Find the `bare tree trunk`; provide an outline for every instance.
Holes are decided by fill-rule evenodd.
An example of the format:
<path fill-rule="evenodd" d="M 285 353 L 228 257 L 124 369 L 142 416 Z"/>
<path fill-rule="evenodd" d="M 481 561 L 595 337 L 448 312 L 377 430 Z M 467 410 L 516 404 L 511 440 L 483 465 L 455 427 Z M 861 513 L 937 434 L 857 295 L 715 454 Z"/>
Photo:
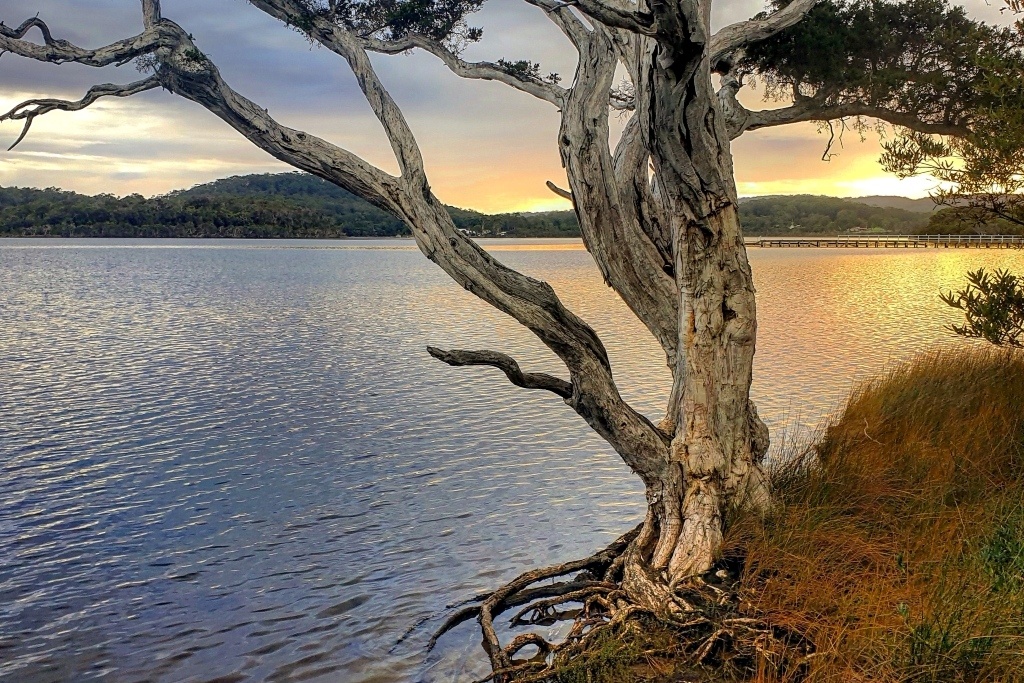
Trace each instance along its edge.
<path fill-rule="evenodd" d="M 672 433 L 669 461 L 657 490 L 649 492 L 652 504 L 644 539 L 652 540 L 648 568 L 670 584 L 710 569 L 720 549 L 729 511 L 748 504 L 765 509 L 771 502 L 766 478 L 759 463 L 767 449 L 767 432 L 749 398 L 756 333 L 756 310 L 752 277 L 739 224 L 728 131 L 712 85 L 708 43 L 691 26 L 707 27 L 706 20 L 680 26 L 679 48 L 649 39 L 640 54 L 637 114 L 646 125 L 645 136 L 659 190 L 668 208 L 678 300 L 678 339 L 673 391 L 666 426 Z M 644 581 L 633 581 L 634 591 L 651 593 Z M 664 26 L 680 15 L 663 18 Z"/>
<path fill-rule="evenodd" d="M 754 290 L 734 204 L 729 204 L 704 219 L 701 229 L 690 223 L 690 233 L 712 229 L 716 237 L 692 243 L 677 256 L 677 271 L 685 277 L 680 289 L 680 355 L 675 377 L 678 423 L 671 443 L 669 461 L 656 486 L 647 489 L 651 505 L 643 534 L 637 539 L 624 579 L 626 590 L 641 603 L 660 609 L 672 608 L 670 586 L 685 578 L 709 570 L 718 556 L 729 511 L 743 506 L 765 510 L 772 504 L 768 483 L 760 463 L 768 448 L 768 433 L 749 398 L 756 333 Z"/>
<path fill-rule="evenodd" d="M 669 49 L 652 39 L 629 37 L 599 28 L 581 46 L 575 82 L 563 105 L 560 145 L 585 243 L 608 282 L 660 341 L 673 374 L 673 385 L 661 430 L 671 441 L 669 451 L 655 454 L 659 467 L 650 469 L 645 480 L 650 508 L 644 530 L 630 547 L 625 586 L 636 601 L 662 611 L 672 606 L 670 584 L 710 568 L 721 546 L 727 514 L 732 507 L 769 505 L 769 492 L 759 461 L 767 450 L 768 434 L 749 399 L 756 331 L 754 289 L 739 224 L 728 134 L 712 87 L 707 44 L 685 54 L 665 54 Z M 625 61 L 636 83 L 636 110 L 613 155 L 608 148 L 607 101 L 617 61 Z M 648 164 L 653 165 L 653 181 L 648 176 Z"/>

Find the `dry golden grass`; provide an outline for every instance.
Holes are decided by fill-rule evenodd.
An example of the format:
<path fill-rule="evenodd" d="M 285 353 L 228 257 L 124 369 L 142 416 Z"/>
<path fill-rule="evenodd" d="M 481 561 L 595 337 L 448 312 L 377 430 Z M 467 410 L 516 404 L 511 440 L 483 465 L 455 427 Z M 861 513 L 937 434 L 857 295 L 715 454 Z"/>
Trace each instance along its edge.
<path fill-rule="evenodd" d="M 740 585 L 752 612 L 809 637 L 818 650 L 799 674 L 800 680 L 857 682 L 1024 681 L 1024 354 L 964 349 L 925 355 L 856 390 L 841 415 L 828 427 L 813 453 L 786 464 L 775 474 L 783 502 L 769 520 L 739 518 L 730 531 L 726 552 L 745 563 Z M 794 673 L 765 671 L 761 680 L 788 680 Z"/>

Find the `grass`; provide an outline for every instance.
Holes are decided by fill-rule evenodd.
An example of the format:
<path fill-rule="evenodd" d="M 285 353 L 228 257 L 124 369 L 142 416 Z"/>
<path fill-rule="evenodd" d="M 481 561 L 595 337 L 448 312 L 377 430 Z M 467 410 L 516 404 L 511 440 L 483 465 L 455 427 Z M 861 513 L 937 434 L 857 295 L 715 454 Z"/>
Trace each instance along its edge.
<path fill-rule="evenodd" d="M 960 349 L 924 355 L 857 389 L 810 454 L 787 463 L 774 474 L 783 500 L 770 519 L 739 518 L 731 527 L 725 552 L 744 563 L 740 586 L 750 612 L 809 638 L 817 648 L 800 679 L 813 681 L 936 682 L 1024 681 L 1024 354 Z M 761 680 L 788 680 L 786 671 L 762 672 Z"/>
<path fill-rule="evenodd" d="M 809 453 L 789 458 L 772 472 L 780 503 L 767 519 L 741 513 L 730 525 L 724 551 L 727 565 L 741 569 L 731 604 L 733 611 L 768 624 L 772 633 L 795 636 L 775 641 L 783 651 L 757 649 L 757 642 L 725 646 L 707 666 L 692 664 L 693 634 L 683 634 L 650 617 L 627 622 L 601 636 L 580 655 L 558 665 L 550 680 L 560 683 L 693 683 L 697 681 L 777 683 L 939 683 L 1024 682 L 1024 353 L 973 348 L 925 354 L 858 388 Z M 809 658 L 799 645 L 814 644 Z M 750 647 L 767 654 L 750 657 Z"/>

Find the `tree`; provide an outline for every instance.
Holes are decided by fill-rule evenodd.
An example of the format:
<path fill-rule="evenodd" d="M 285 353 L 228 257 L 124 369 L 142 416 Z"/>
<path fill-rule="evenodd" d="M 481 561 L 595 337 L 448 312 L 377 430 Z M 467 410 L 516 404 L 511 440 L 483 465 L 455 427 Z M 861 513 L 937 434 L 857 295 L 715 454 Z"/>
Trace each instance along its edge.
<path fill-rule="evenodd" d="M 757 327 L 753 284 L 739 222 L 730 143 L 746 131 L 804 121 L 861 126 L 866 117 L 897 126 L 908 134 L 962 136 L 971 132 L 978 101 L 973 88 L 984 76 L 984 66 L 964 57 L 1003 44 L 1002 31 L 977 23 L 937 0 L 822 2 L 797 0 L 711 33 L 711 0 L 522 0 L 544 12 L 580 56 L 569 86 L 531 61 L 466 62 L 459 49 L 482 35 L 466 19 L 484 0 L 250 0 L 252 5 L 345 59 L 390 142 L 401 174 L 394 177 L 330 142 L 280 124 L 263 109 L 232 89 L 182 26 L 162 16 L 158 0 L 142 0 L 144 32 L 93 50 L 57 39 L 38 17 L 13 28 L 0 27 L 0 49 L 39 61 L 100 66 L 136 61 L 150 75 L 127 85 L 96 85 L 80 101 L 29 100 L 1 118 L 25 121 L 20 143 L 35 117 L 54 110 L 77 111 L 104 97 L 122 97 L 159 87 L 200 104 L 272 156 L 359 195 L 408 224 L 422 252 L 467 290 L 530 329 L 565 365 L 569 379 L 525 371 L 502 352 L 428 349 L 433 356 L 453 366 L 496 366 L 517 386 L 551 392 L 561 398 L 603 437 L 645 484 L 648 507 L 643 525 L 591 558 L 525 574 L 448 622 L 476 614 L 484 628 L 485 647 L 496 670 L 507 668 L 515 651 L 537 640 L 517 639 L 502 649 L 491 623 L 496 612 L 554 590 L 530 587 L 541 580 L 586 569 L 616 581 L 629 601 L 664 615 L 686 608 L 675 587 L 714 566 L 730 513 L 742 507 L 769 512 L 773 498 L 763 466 L 769 435 L 749 397 Z M 557 141 L 570 188 L 549 187 L 573 203 L 585 244 L 604 277 L 662 346 L 673 380 L 664 417 L 655 425 L 621 398 L 602 342 L 587 324 L 563 305 L 549 285 L 509 269 L 454 228 L 451 217 L 431 191 L 417 142 L 405 118 L 373 68 L 368 53 L 396 54 L 416 49 L 432 53 L 460 77 L 498 81 L 557 107 L 562 121 Z M 745 79 L 767 83 L 769 95 L 792 100 L 788 107 L 754 111 L 737 99 Z M 608 589 L 606 584 L 582 579 L 561 584 L 576 597 Z M 620 111 L 629 116 L 619 141 L 611 147 L 609 116 Z M 42 33 L 43 45 L 25 40 L 33 28 Z M 628 83 L 615 86 L 620 66 Z"/>

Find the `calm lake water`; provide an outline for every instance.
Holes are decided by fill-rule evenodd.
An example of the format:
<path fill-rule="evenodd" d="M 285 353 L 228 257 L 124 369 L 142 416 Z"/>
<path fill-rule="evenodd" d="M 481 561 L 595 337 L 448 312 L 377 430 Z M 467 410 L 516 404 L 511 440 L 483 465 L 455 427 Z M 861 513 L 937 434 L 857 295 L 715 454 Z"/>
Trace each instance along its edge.
<path fill-rule="evenodd" d="M 428 357 L 424 347 L 491 348 L 513 353 L 526 368 L 564 375 L 553 356 L 521 328 L 464 292 L 405 241 L 300 242 L 0 240 L 0 681 L 463 681 L 485 671 L 473 625 L 452 632 L 429 657 L 422 648 L 446 606 L 535 566 L 589 554 L 642 517 L 642 487 L 604 443 L 554 396 L 515 389 L 493 368 L 450 368 Z M 753 393 L 776 439 L 813 429 L 857 380 L 935 344 L 954 343 L 941 326 L 958 318 L 937 299 L 938 290 L 960 285 L 966 270 L 982 266 L 1024 270 L 1024 253 L 1004 251 L 752 250 L 761 321 Z M 667 393 L 667 375 L 655 344 L 601 279 L 577 241 L 501 241 L 486 244 L 505 263 L 548 281 L 605 338 L 623 395 L 657 420 Z M 427 619 L 399 645 L 403 632 Z"/>

